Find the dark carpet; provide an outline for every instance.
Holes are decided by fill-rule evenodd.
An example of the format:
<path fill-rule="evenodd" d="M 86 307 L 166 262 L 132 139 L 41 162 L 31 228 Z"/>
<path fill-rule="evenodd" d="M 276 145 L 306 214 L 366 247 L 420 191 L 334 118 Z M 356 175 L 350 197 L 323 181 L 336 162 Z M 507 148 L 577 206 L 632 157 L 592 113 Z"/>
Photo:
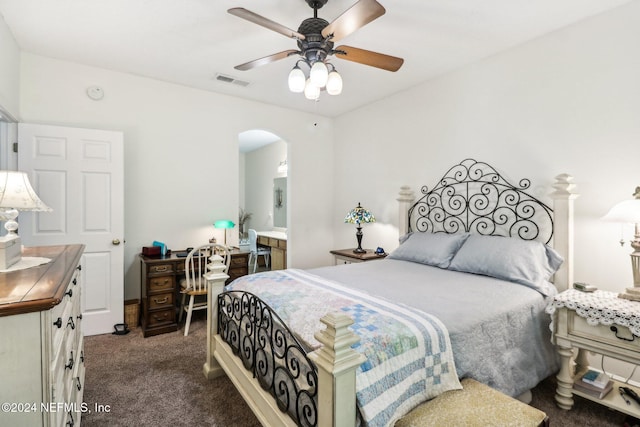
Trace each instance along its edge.
<path fill-rule="evenodd" d="M 145 338 L 138 327 L 126 335 L 99 335 L 85 338 L 86 373 L 84 399 L 90 411 L 82 415 L 82 425 L 89 426 L 195 426 L 251 427 L 260 425 L 229 380 L 225 376 L 210 381 L 205 379 L 202 370 L 206 355 L 206 324 L 204 311 L 194 314 L 188 337 L 184 337 L 181 331 Z M 532 405 L 548 414 L 552 426 L 572 426 L 591 427 L 624 426 L 625 415 L 576 396 L 574 408 L 570 411 L 561 410 L 554 404 L 555 378 L 550 377 L 533 389 Z"/>

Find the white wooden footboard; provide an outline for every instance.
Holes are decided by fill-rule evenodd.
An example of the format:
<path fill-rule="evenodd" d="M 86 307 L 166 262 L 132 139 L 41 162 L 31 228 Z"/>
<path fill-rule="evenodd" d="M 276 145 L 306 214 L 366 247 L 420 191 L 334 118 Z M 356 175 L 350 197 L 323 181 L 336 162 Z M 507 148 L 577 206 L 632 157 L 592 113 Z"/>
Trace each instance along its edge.
<path fill-rule="evenodd" d="M 325 325 L 325 329 L 316 333 L 315 337 L 322 345 L 319 349 L 307 355 L 317 366 L 318 383 L 317 406 L 317 427 L 353 427 L 356 422 L 356 396 L 355 369 L 364 362 L 365 358 L 350 347 L 359 341 L 359 337 L 347 328 L 354 322 L 350 317 L 340 313 L 329 313 L 319 320 Z M 260 422 L 266 426 L 295 426 L 296 422 L 285 412 L 281 411 L 272 395 L 262 387 L 251 371 L 247 370 L 242 361 L 218 333 L 218 295 L 222 293 L 227 275 L 219 272 L 206 275 L 209 281 L 208 296 L 208 319 L 207 360 L 203 367 L 204 377 L 211 379 L 226 373 Z"/>

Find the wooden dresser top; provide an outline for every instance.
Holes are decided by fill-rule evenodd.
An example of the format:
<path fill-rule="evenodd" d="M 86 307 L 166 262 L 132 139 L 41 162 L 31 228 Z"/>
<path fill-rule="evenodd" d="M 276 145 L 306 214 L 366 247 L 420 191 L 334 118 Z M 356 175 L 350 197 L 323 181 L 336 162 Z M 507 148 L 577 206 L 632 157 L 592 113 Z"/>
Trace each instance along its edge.
<path fill-rule="evenodd" d="M 60 303 L 64 294 L 66 287 L 73 275 L 75 268 L 79 262 L 84 249 L 84 245 L 76 244 L 75 245 L 45 246 L 24 248 L 22 257 L 43 257 L 52 259 L 49 263 L 31 268 L 3 273 L 0 273 L 0 317 L 25 313 L 48 310 Z"/>

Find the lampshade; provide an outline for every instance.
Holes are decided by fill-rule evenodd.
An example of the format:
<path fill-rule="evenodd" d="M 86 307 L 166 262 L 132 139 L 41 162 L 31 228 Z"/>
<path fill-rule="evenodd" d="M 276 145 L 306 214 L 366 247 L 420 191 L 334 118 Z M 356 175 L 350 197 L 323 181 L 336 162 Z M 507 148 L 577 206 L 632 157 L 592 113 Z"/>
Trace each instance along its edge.
<path fill-rule="evenodd" d="M 608 221 L 628 223 L 640 223 L 640 199 L 632 199 L 623 201 L 613 206 L 609 211 L 602 219 Z"/>
<path fill-rule="evenodd" d="M 345 223 L 353 223 L 357 224 L 364 223 L 372 223 L 376 221 L 374 215 L 366 209 L 362 207 L 360 203 L 358 203 L 358 206 L 354 208 L 349 212 L 347 214 L 344 220 Z"/>
<path fill-rule="evenodd" d="M 217 228 L 227 229 L 232 228 L 235 226 L 235 223 L 230 220 L 219 220 L 214 222 L 214 227 Z"/>
<path fill-rule="evenodd" d="M 372 223 L 376 221 L 374 215 L 366 209 L 362 207 L 359 202 L 357 206 L 348 212 L 344 220 L 345 223 L 357 224 L 357 231 L 356 235 L 358 247 L 352 251 L 357 254 L 363 254 L 367 252 L 362 247 L 362 238 L 363 236 L 361 224 L 364 223 Z"/>
<path fill-rule="evenodd" d="M 18 211 L 49 211 L 53 210 L 41 201 L 33 189 L 31 185 L 27 174 L 19 171 L 0 171 L 0 218 L 7 220 L 4 227 L 10 234 L 15 234 L 19 224 L 15 221 L 18 215 Z"/>

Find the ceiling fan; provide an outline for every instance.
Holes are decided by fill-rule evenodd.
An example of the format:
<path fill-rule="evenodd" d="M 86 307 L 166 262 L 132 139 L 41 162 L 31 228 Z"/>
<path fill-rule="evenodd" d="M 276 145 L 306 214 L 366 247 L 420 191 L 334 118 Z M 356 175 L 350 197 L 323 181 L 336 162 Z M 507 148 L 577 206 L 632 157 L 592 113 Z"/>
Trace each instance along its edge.
<path fill-rule="evenodd" d="M 329 94 L 336 95 L 342 91 L 342 79 L 328 59 L 332 56 L 354 62 L 394 72 L 402 66 L 404 59 L 371 51 L 343 45 L 335 48 L 333 44 L 386 13 L 384 7 L 375 0 L 360 0 L 331 23 L 317 16 L 318 9 L 325 5 L 328 0 L 305 0 L 314 11 L 314 17 L 303 20 L 297 32 L 244 8 L 230 8 L 229 13 L 296 40 L 299 50 L 287 50 L 235 66 L 235 69 L 244 71 L 296 55 L 300 57 L 289 76 L 289 88 L 294 92 L 304 92 L 308 99 L 317 99 L 321 90 L 325 89 Z M 300 62 L 310 68 L 308 79 L 300 67 Z"/>

